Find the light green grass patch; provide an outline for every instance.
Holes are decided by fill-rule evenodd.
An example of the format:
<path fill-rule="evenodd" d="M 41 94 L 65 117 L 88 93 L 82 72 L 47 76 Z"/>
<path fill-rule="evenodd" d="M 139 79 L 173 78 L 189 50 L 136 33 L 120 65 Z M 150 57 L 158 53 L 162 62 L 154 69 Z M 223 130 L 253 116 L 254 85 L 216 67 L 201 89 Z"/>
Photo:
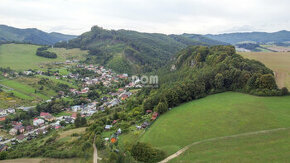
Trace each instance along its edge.
<path fill-rule="evenodd" d="M 88 53 L 87 51 L 83 51 L 79 49 L 71 49 L 67 50 L 63 48 L 56 48 L 50 49 L 48 50 L 54 52 L 59 56 L 55 59 L 52 59 L 48 58 L 40 57 L 36 55 L 36 50 L 41 46 L 26 44 L 4 44 L 0 46 L 0 67 L 10 67 L 11 69 L 18 70 L 38 69 L 42 67 L 46 64 L 48 64 L 58 62 L 63 62 L 70 59 L 74 59 L 83 60 L 87 54 Z"/>
<path fill-rule="evenodd" d="M 230 138 L 211 142 L 207 142 L 203 143 L 193 146 L 186 151 L 178 157 L 169 162 L 175 163 L 180 162 L 244 162 L 262 162 L 260 163 L 269 162 L 288 162 L 290 158 L 290 152 L 289 148 L 290 140 L 290 129 L 284 130 L 267 133 L 260 134 L 235 138 Z"/>
<path fill-rule="evenodd" d="M 238 93 L 228 92 L 226 93 L 212 95 L 202 99 L 183 104 L 162 115 L 141 138 L 141 141 L 150 143 L 154 146 L 164 150 L 169 154 L 173 153 L 187 145 L 200 140 L 249 132 L 284 127 L 290 127 L 290 96 L 284 97 L 259 97 Z"/>

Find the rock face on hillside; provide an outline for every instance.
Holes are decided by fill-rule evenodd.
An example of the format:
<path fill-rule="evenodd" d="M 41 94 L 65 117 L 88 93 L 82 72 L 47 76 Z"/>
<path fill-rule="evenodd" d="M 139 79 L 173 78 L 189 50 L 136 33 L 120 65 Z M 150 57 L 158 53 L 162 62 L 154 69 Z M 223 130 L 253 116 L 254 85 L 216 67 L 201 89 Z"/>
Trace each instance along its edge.
<path fill-rule="evenodd" d="M 77 38 L 70 41 L 68 43 L 64 42 L 55 45 L 59 47 L 80 48 L 91 51 L 87 62 L 105 65 L 119 72 L 133 73 L 144 72 L 149 72 L 161 67 L 170 61 L 171 58 L 180 50 L 188 46 L 195 45 L 204 45 L 208 46 L 225 44 L 218 41 L 214 41 L 210 39 L 202 39 L 204 36 L 194 37 L 186 37 L 182 35 L 170 35 L 151 33 L 144 33 L 126 30 L 106 30 L 95 25 L 90 31 L 83 34 Z"/>

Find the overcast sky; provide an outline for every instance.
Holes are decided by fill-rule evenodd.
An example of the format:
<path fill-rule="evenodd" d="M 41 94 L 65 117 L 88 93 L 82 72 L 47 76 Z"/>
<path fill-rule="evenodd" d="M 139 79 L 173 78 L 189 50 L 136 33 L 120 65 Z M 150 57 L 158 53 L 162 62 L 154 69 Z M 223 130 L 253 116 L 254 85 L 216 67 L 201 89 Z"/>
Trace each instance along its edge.
<path fill-rule="evenodd" d="M 282 30 L 290 30 L 290 0 L 0 0 L 0 24 L 4 24 L 21 28 L 37 28 L 49 32 L 55 31 L 70 34 L 80 34 L 89 30 L 93 25 L 97 25 L 107 29 L 127 29 L 145 32 L 154 32 L 170 34 L 191 33 L 197 33 L 201 34 L 214 33 L 242 32 L 249 31 L 265 31 L 270 32 Z"/>

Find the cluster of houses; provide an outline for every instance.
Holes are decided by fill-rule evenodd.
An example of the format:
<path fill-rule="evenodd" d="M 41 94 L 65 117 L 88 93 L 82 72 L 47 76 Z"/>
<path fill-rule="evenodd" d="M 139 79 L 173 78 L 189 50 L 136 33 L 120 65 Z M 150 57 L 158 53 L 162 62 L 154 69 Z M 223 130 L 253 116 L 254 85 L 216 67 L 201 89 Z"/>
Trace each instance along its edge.
<path fill-rule="evenodd" d="M 9 109 L 0 109 L 0 121 L 5 121 L 6 120 L 6 116 L 8 116 L 10 114 L 14 114 L 15 113 L 15 109 L 11 108 L 7 108 Z"/>

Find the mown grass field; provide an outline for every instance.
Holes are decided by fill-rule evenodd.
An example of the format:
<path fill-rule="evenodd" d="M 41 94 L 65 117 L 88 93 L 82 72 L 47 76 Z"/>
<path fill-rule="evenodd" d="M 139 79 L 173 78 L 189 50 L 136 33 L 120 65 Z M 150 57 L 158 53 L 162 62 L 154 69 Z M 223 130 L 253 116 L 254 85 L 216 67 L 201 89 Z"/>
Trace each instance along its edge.
<path fill-rule="evenodd" d="M 290 89 L 290 52 L 240 52 L 238 53 L 245 57 L 250 59 L 254 59 L 259 61 L 263 63 L 275 72 L 276 80 L 279 87 L 288 87 L 286 88 Z"/>
<path fill-rule="evenodd" d="M 290 143 L 290 130 L 283 130 L 264 134 L 260 134 L 235 138 L 231 138 L 217 141 L 201 143 L 201 144 L 193 146 L 186 151 L 182 154 L 169 162 L 176 163 L 181 162 L 185 163 L 198 162 L 253 162 L 289 162 L 290 156 L 290 149 L 289 151 Z"/>
<path fill-rule="evenodd" d="M 37 48 L 41 46 L 26 44 L 5 44 L 0 46 L 0 67 L 10 67 L 11 69 L 18 70 L 38 69 L 46 64 L 57 62 L 62 62 L 68 59 L 75 59 L 82 60 L 87 53 L 87 51 L 83 51 L 79 49 L 71 49 L 67 50 L 63 48 L 56 48 L 50 49 L 48 50 L 54 52 L 59 56 L 55 59 L 51 59 L 37 56 L 36 53 Z"/>
<path fill-rule="evenodd" d="M 210 96 L 181 105 L 175 108 L 163 115 L 159 117 L 157 121 L 152 125 L 140 139 L 140 141 L 149 143 L 158 148 L 162 149 L 169 155 L 174 153 L 185 146 L 194 142 L 207 139 L 244 133 L 284 127 L 290 127 L 290 96 L 280 97 L 259 97 L 233 92 L 228 92 Z M 267 149 L 259 151 L 257 148 L 256 154 L 262 155 L 266 154 Z M 237 143 L 241 146 L 248 146 L 242 140 L 240 141 L 233 141 L 233 143 Z M 228 152 L 233 150 L 237 147 L 229 145 L 227 148 Z M 275 153 L 285 153 L 284 148 L 282 148 Z M 266 144 L 270 143 L 266 138 L 263 142 Z M 290 147 L 290 143 L 289 142 L 286 146 Z M 196 148 L 193 150 L 200 150 L 202 149 Z M 222 154 L 224 151 L 217 151 Z M 187 156 L 191 158 L 195 156 Z M 288 143 L 290 138 L 287 138 Z M 228 162 L 234 162 L 232 160 Z"/>

